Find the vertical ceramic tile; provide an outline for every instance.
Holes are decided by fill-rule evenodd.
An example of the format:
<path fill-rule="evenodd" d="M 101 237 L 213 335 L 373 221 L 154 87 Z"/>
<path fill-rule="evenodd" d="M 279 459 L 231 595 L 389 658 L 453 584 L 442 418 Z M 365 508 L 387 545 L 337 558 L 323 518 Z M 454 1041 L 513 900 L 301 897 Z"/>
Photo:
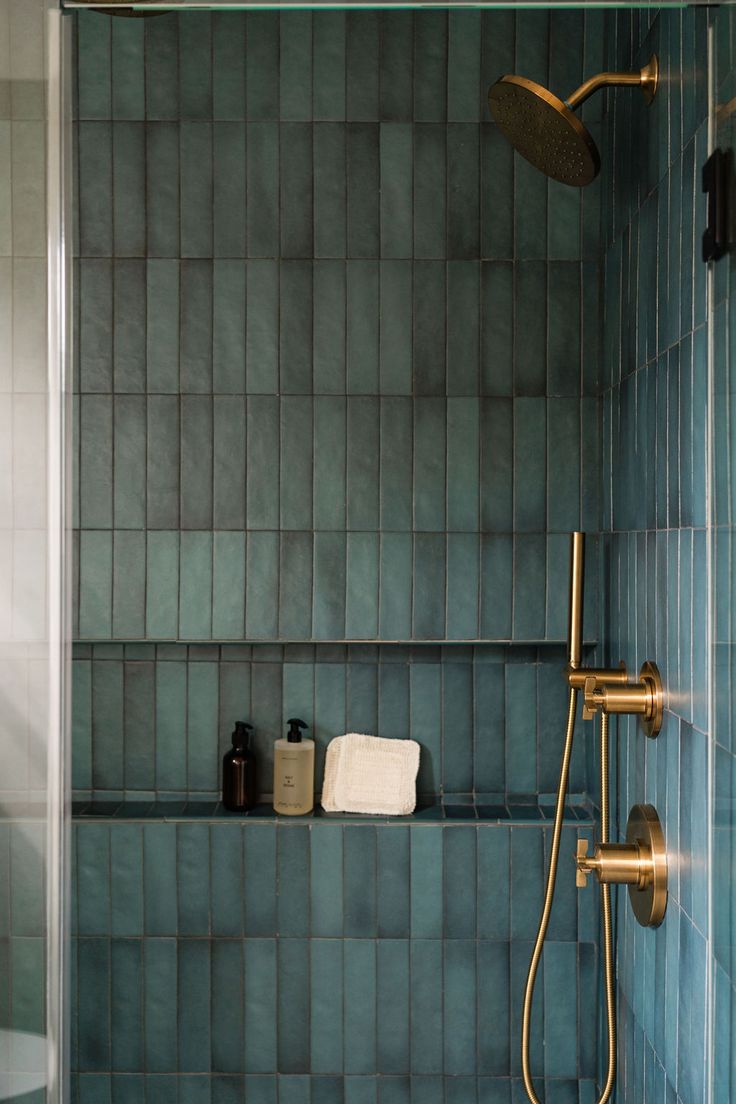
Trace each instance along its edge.
<path fill-rule="evenodd" d="M 481 383 L 482 393 L 488 395 L 510 396 L 513 392 L 514 360 L 514 340 L 513 323 L 515 295 L 514 290 L 514 273 L 512 263 L 501 261 L 489 261 L 482 265 L 481 274 Z"/>
<path fill-rule="evenodd" d="M 376 941 L 363 939 L 346 939 L 344 946 L 344 1072 L 355 1074 L 372 1072 L 375 1067 L 376 1041 Z"/>
<path fill-rule="evenodd" d="M 384 1074 L 408 1073 L 410 1068 L 410 942 L 406 940 L 382 939 L 377 944 L 377 976 L 376 980 L 377 994 L 377 1051 L 376 1064 L 379 1071 Z"/>
<path fill-rule="evenodd" d="M 210 1069 L 211 1023 L 211 1007 L 209 998 L 211 982 L 210 942 L 205 940 L 180 940 L 178 944 L 177 981 L 177 1019 L 179 1056 L 179 1068 L 183 1072 L 203 1072 Z"/>
<path fill-rule="evenodd" d="M 119 529 L 143 529 L 145 525 L 146 499 L 145 495 L 146 473 L 145 467 L 146 445 L 146 424 L 145 401 L 143 396 L 126 395 L 115 397 L 113 411 L 113 460 L 115 475 L 113 483 L 113 512 L 115 527 Z"/>
<path fill-rule="evenodd" d="M 111 1008 L 112 1070 L 140 1070 L 143 1065 L 143 1018 L 141 1013 L 143 968 L 140 940 L 120 940 L 113 941 L 111 948 Z"/>
<path fill-rule="evenodd" d="M 143 256 L 145 252 L 145 134 L 143 124 L 134 122 L 116 122 L 113 127 L 113 252 L 120 256 Z"/>
<path fill-rule="evenodd" d="M 266 13 L 252 12 L 246 16 L 246 40 L 250 45 L 250 63 L 246 70 L 246 91 L 248 118 L 253 119 L 278 119 L 279 99 L 279 20 Z"/>
<path fill-rule="evenodd" d="M 379 246 L 379 204 L 378 200 L 379 164 L 379 127 L 373 123 L 353 122 L 348 124 L 346 132 L 347 167 L 346 172 L 347 198 L 347 256 L 354 258 L 377 257 Z M 357 87 L 357 74 L 354 73 L 348 88 Z"/>
<path fill-rule="evenodd" d="M 246 125 L 244 121 L 214 122 L 212 134 L 213 189 L 212 193 L 213 245 L 213 255 L 219 257 L 244 257 L 246 253 Z"/>
<path fill-rule="evenodd" d="M 243 904 L 241 892 L 243 873 L 243 832 L 239 823 L 231 824 L 214 824 L 209 827 L 210 849 L 211 899 L 210 903 L 212 932 L 213 936 L 243 937 Z"/>
<path fill-rule="evenodd" d="M 346 30 L 346 14 L 342 11 L 312 13 L 312 49 L 314 70 L 318 73 L 318 79 L 313 82 L 313 110 L 315 119 L 339 120 L 345 118 Z"/>
<path fill-rule="evenodd" d="M 358 530 L 374 530 L 378 527 L 379 509 L 378 475 L 379 459 L 379 404 L 375 398 L 361 397 L 350 397 L 347 403 L 347 528 Z"/>
<path fill-rule="evenodd" d="M 248 532 L 246 556 L 246 637 L 253 639 L 275 639 L 278 634 L 279 539 L 277 532 Z"/>
<path fill-rule="evenodd" d="M 151 936 L 175 935 L 177 930 L 176 853 L 176 829 L 174 825 L 150 823 L 144 826 L 144 918 L 146 935 Z"/>
<path fill-rule="evenodd" d="M 236 1073 L 241 1069 L 244 1040 L 243 985 L 243 944 L 237 940 L 213 940 L 212 947 L 211 978 L 212 982 L 212 1064 L 213 1070 Z"/>
<path fill-rule="evenodd" d="M 276 1072 L 277 1067 L 277 1038 L 276 1015 L 277 973 L 276 940 L 256 938 L 246 940 L 244 944 L 245 975 L 248 980 L 245 989 L 245 1066 L 254 1073 Z"/>
<path fill-rule="evenodd" d="M 217 710 L 218 676 L 217 665 L 212 662 L 194 662 L 189 664 L 187 695 L 188 714 L 187 719 L 187 781 L 189 790 L 213 792 L 219 789 L 220 766 L 216 744 L 211 735 L 217 730 Z"/>
<path fill-rule="evenodd" d="M 247 504 L 246 518 L 248 530 L 275 529 L 278 525 L 279 498 L 278 490 L 279 422 L 279 402 L 274 396 L 249 396 L 247 404 L 246 500 Z"/>
<path fill-rule="evenodd" d="M 413 156 L 412 127 L 407 123 L 383 122 L 380 129 L 381 224 L 381 256 L 386 257 L 408 257 L 412 256 L 413 232 Z M 390 41 L 395 37 L 391 34 Z"/>
<path fill-rule="evenodd" d="M 346 368 L 347 380 L 346 389 L 349 394 L 375 395 L 378 391 L 379 369 L 379 265 L 372 261 L 353 261 L 346 264 Z"/>
<path fill-rule="evenodd" d="M 213 538 L 213 588 L 212 629 L 213 636 L 222 639 L 241 640 L 244 635 L 246 542 L 244 532 L 216 532 Z"/>
<path fill-rule="evenodd" d="M 310 257 L 313 251 L 312 192 L 313 159 L 312 138 L 312 129 L 309 124 L 282 124 L 280 135 L 281 151 L 281 255 L 285 257 Z"/>
<path fill-rule="evenodd" d="M 248 153 L 246 169 L 247 177 L 246 209 L 247 213 L 247 239 L 248 257 L 272 257 L 278 255 L 279 224 L 278 195 L 279 153 L 279 138 L 277 124 L 265 121 L 250 121 L 247 127 L 246 146 Z M 249 80 L 249 95 L 251 89 Z"/>
<path fill-rule="evenodd" d="M 180 199 L 179 181 L 180 169 L 179 130 L 176 123 L 161 123 L 148 125 L 145 132 L 146 140 L 146 220 L 147 250 L 150 257 L 173 258 L 179 255 L 179 233 Z M 153 83 L 158 84 L 159 78 L 158 72 Z"/>
<path fill-rule="evenodd" d="M 341 532 L 315 532 L 314 537 L 313 558 L 312 633 L 315 639 L 337 640 L 345 637 L 345 588 L 346 536 Z"/>
<path fill-rule="evenodd" d="M 382 532 L 380 542 L 380 578 L 379 633 L 382 640 L 402 640 L 411 638 L 412 600 L 412 533 Z"/>
<path fill-rule="evenodd" d="M 184 639 L 207 639 L 211 636 L 212 534 L 204 532 L 182 532 L 181 534 L 180 559 L 179 627 L 179 635 Z"/>
<path fill-rule="evenodd" d="M 281 392 L 306 395 L 311 393 L 312 381 L 311 349 L 312 345 L 312 315 L 310 306 L 312 295 L 312 267 L 307 261 L 289 260 L 280 263 L 279 367 Z"/>
<path fill-rule="evenodd" d="M 179 536 L 177 532 L 151 531 L 147 533 L 146 562 L 146 634 L 148 638 L 159 639 L 169 639 L 178 637 L 179 556 Z"/>
<path fill-rule="evenodd" d="M 186 731 L 186 712 L 187 676 L 186 665 L 182 662 L 156 663 L 156 685 L 155 689 L 156 709 L 156 790 L 182 791 L 186 789 L 186 757 L 181 754 L 182 733 Z"/>
<path fill-rule="evenodd" d="M 246 392 L 256 394 L 275 394 L 278 389 L 278 324 L 279 294 L 279 268 L 277 262 L 269 260 L 252 261 L 247 264 L 246 281 L 247 322 L 246 331 Z"/>
<path fill-rule="evenodd" d="M 246 326 L 246 290 L 247 266 L 242 260 L 219 260 L 213 266 L 213 390 L 217 396 L 240 394 L 245 391 Z"/>
<path fill-rule="evenodd" d="M 309 977 L 309 943 L 303 939 L 279 939 L 278 944 L 278 1041 L 279 1071 L 285 1073 L 307 1072 L 309 1068 L 309 1035 L 308 1031 L 310 990 Z"/>
<path fill-rule="evenodd" d="M 79 634 L 81 638 L 110 637 L 112 626 L 112 534 L 108 532 L 91 530 L 82 532 L 80 536 L 79 561 L 80 581 Z"/>
<path fill-rule="evenodd" d="M 346 638 L 358 640 L 375 638 L 378 630 L 378 613 L 379 551 L 377 534 L 366 532 L 348 532 L 347 539 L 346 579 Z"/>
<path fill-rule="evenodd" d="M 314 204 L 314 255 L 319 258 L 342 257 L 346 256 L 347 226 L 347 191 L 346 158 L 347 133 L 345 126 L 332 123 L 316 123 L 313 128 L 313 180 L 312 184 Z M 344 84 L 341 93 L 344 101 Z M 337 103 L 336 99 L 332 98 L 332 104 Z"/>
<path fill-rule="evenodd" d="M 278 634 L 280 638 L 290 640 L 310 639 L 312 635 L 312 602 L 313 580 L 312 534 L 308 532 L 283 532 L 281 536 Z"/>
<path fill-rule="evenodd" d="M 152 790 L 155 784 L 155 765 L 153 753 L 153 740 L 155 717 L 154 694 L 154 675 L 153 664 L 148 662 L 125 663 L 124 684 L 124 779 L 126 790 Z"/>
<path fill-rule="evenodd" d="M 280 528 L 287 530 L 307 530 L 312 528 L 312 480 L 313 428 L 312 398 L 304 396 L 290 396 L 281 398 L 280 409 L 280 440 L 281 446 L 280 467 Z"/>
<path fill-rule="evenodd" d="M 245 17 L 234 13 L 214 12 L 212 17 L 213 81 L 213 115 L 215 119 L 239 120 L 244 118 L 245 112 L 246 49 L 245 32 Z"/>
<path fill-rule="evenodd" d="M 411 944 L 411 1074 L 428 1075 L 442 1073 L 444 1068 L 443 1051 L 443 1027 L 442 1004 L 443 978 L 442 966 L 443 944 L 440 939 L 412 939 Z"/>
<path fill-rule="evenodd" d="M 433 122 L 426 122 L 414 127 L 414 231 L 413 248 L 415 257 L 425 259 L 437 258 L 444 255 L 446 244 L 447 199 L 446 192 L 446 126 Z M 419 19 L 417 26 L 425 21 Z"/>
<path fill-rule="evenodd" d="M 112 140 L 112 124 L 108 122 L 80 122 L 78 126 L 79 188 L 80 218 L 79 235 L 81 256 L 90 257 L 111 256 L 113 241 L 112 205 L 110 201 L 113 171 Z"/>

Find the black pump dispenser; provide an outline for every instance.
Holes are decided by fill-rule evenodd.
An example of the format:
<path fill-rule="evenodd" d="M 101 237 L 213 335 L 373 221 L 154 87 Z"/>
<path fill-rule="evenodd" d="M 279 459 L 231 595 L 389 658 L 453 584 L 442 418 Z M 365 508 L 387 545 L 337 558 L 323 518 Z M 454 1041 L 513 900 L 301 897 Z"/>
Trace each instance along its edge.
<path fill-rule="evenodd" d="M 222 798 L 224 807 L 233 812 L 247 812 L 255 806 L 257 798 L 256 758 L 249 746 L 252 726 L 245 722 L 237 721 L 232 736 L 233 746 L 223 757 L 223 777 Z"/>
<path fill-rule="evenodd" d="M 310 727 L 304 722 L 297 718 L 292 718 L 287 721 L 287 723 L 290 727 L 286 737 L 289 743 L 301 743 L 302 739 L 302 735 L 301 730 Z"/>

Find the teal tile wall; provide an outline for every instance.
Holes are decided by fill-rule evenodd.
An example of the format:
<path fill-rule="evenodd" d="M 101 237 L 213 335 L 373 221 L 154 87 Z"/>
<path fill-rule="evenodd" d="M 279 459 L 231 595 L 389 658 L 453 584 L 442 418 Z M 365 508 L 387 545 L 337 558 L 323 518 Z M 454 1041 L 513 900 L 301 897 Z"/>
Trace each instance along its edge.
<path fill-rule="evenodd" d="M 458 12 L 189 13 L 136 22 L 80 14 L 77 26 L 78 183 L 79 205 L 75 637 L 104 640 L 563 639 L 565 631 L 565 535 L 571 528 L 598 528 L 598 193 L 566 191 L 519 162 L 488 119 L 486 88 L 504 71 L 519 69 L 564 91 L 603 63 L 600 12 Z M 596 129 L 595 104 L 585 110 Z"/>
<path fill-rule="evenodd" d="M 86 822 L 74 825 L 76 883 L 73 896 L 75 1013 L 72 1028 L 74 1100 L 219 1102 L 258 1099 L 335 1104 L 364 1101 L 510 1104 L 519 1099 L 519 1006 L 512 996 L 522 983 L 542 889 L 542 867 L 550 830 L 490 826 L 182 823 Z M 597 985 L 595 893 L 577 894 L 570 865 L 561 874 L 536 1011 L 534 1065 L 550 1101 L 589 1104 L 594 1100 L 595 1039 L 586 1009 L 595 1006 Z M 579 830 L 565 828 L 562 848 L 572 854 Z M 542 1046 L 542 1024 L 558 1045 Z"/>
<path fill-rule="evenodd" d="M 713 393 L 714 397 L 713 446 L 714 465 L 712 566 L 714 582 L 714 714 L 713 725 L 714 791 L 711 812 L 713 843 L 710 897 L 712 913 L 714 966 L 713 1049 L 715 1100 L 736 1096 L 736 914 L 733 879 L 736 814 L 736 751 L 733 694 L 734 637 L 733 622 L 734 594 L 734 519 L 732 470 L 736 453 L 732 412 L 736 364 L 734 338 L 736 330 L 736 269 L 732 255 L 714 266 L 714 336 Z M 716 51 L 714 84 L 717 104 L 727 104 L 736 94 L 736 24 L 732 11 L 719 12 L 716 19 Z M 715 138 L 716 144 L 733 155 L 736 142 L 736 115 L 723 112 L 719 118 Z"/>
<path fill-rule="evenodd" d="M 426 798 L 502 800 L 508 795 L 552 794 L 557 786 L 559 744 L 567 715 L 560 670 L 565 659 L 561 648 L 534 649 L 491 646 L 421 646 L 137 645 L 76 645 L 73 663 L 73 785 L 77 799 L 219 799 L 221 761 L 237 719 L 248 719 L 255 727 L 253 742 L 258 758 L 262 793 L 272 792 L 273 741 L 286 732 L 286 717 L 304 717 L 316 742 L 315 790 L 320 791 L 326 743 L 349 730 L 417 740 L 422 748 L 417 791 Z M 581 795 L 587 791 L 585 743 L 579 740 L 572 760 L 570 790 Z"/>
<path fill-rule="evenodd" d="M 708 383 L 706 268 L 699 257 L 705 207 L 700 191 L 700 169 L 707 156 L 707 11 L 680 11 L 611 14 L 608 18 L 608 66 L 629 68 L 657 51 L 664 79 L 652 108 L 620 94 L 608 95 L 603 181 L 604 285 L 603 429 L 604 495 L 602 552 L 607 566 L 609 597 L 603 625 L 611 660 L 624 659 L 633 671 L 648 657 L 659 665 L 668 695 L 664 726 L 657 741 L 647 741 L 633 722 L 620 722 L 614 740 L 618 765 L 617 833 L 622 836 L 631 804 L 651 801 L 660 813 L 671 859 L 668 910 L 662 927 L 655 931 L 639 928 L 622 894 L 618 911 L 618 974 L 621 1023 L 618 1100 L 662 1100 L 699 1104 L 709 1098 L 707 979 L 710 953 L 708 910 L 710 873 L 708 849 L 709 662 L 708 609 Z"/>
<path fill-rule="evenodd" d="M 189 14 L 126 22 L 87 13 L 77 23 L 79 196 L 75 528 L 75 675 L 74 783 L 80 797 L 216 797 L 218 760 L 237 714 L 254 718 L 263 771 L 286 712 L 298 702 L 320 745 L 349 726 L 418 738 L 425 748 L 420 786 L 428 795 L 469 799 L 553 790 L 564 707 L 560 648 L 520 648 L 519 642 L 564 638 L 568 530 L 599 528 L 599 415 L 598 191 L 563 190 L 515 159 L 488 119 L 484 95 L 493 78 L 511 69 L 566 90 L 603 65 L 603 15 L 595 12 L 404 12 Z M 457 825 L 83 823 L 75 825 L 74 1094 L 80 1104 L 222 1104 L 247 1098 L 277 1104 L 516 1104 L 520 1097 L 519 998 L 538 914 L 548 828 Z M 590 1015 L 597 983 L 593 894 L 575 895 L 569 868 L 557 903 L 536 1013 L 534 1063 L 549 1102 L 593 1104 L 598 1050 Z M 331 646 L 350 640 L 514 640 L 514 648 Z M 588 637 L 597 625 L 594 548 L 590 551 Z M 572 788 L 586 792 L 583 743 L 578 742 Z M 596 102 L 584 108 L 591 128 L 601 129 Z"/>

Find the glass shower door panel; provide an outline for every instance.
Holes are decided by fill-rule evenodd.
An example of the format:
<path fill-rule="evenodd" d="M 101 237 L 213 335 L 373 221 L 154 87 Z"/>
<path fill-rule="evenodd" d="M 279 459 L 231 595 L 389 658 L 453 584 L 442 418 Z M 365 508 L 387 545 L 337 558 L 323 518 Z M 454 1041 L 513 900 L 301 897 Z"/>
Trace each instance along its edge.
<path fill-rule="evenodd" d="M 64 636 L 63 404 L 65 250 L 63 246 L 61 194 L 62 18 L 50 0 L 0 0 L 0 1098 L 34 1102 L 63 1100 L 62 1022 L 64 841 Z"/>

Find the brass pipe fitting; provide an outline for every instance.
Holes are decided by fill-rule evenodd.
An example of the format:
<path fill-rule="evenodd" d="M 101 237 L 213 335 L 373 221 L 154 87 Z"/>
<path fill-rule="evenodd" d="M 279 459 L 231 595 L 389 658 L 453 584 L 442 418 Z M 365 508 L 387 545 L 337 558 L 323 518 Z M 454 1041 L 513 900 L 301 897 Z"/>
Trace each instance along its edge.
<path fill-rule="evenodd" d="M 661 678 L 655 664 L 648 661 L 643 664 L 638 682 L 611 683 L 599 682 L 592 672 L 584 682 L 583 720 L 591 720 L 598 711 L 610 714 L 625 714 L 641 716 L 645 734 L 652 738 L 656 737 L 662 727 L 664 696 Z"/>
<path fill-rule="evenodd" d="M 625 884 L 629 886 L 630 900 L 638 922 L 644 926 L 658 926 L 664 917 L 667 903 L 667 860 L 664 836 L 656 810 L 650 805 L 635 805 L 630 813 L 627 825 L 626 843 L 615 844 L 603 843 L 596 845 L 592 856 L 588 856 L 588 840 L 578 839 L 576 859 L 576 884 L 578 888 L 586 887 L 588 875 L 594 874 L 600 884 Z"/>
<path fill-rule="evenodd" d="M 597 686 L 607 685 L 612 686 L 625 686 L 628 681 L 628 673 L 623 660 L 618 668 L 585 668 L 568 665 L 563 672 L 564 676 L 570 687 L 577 690 L 584 691 L 589 680 Z"/>

